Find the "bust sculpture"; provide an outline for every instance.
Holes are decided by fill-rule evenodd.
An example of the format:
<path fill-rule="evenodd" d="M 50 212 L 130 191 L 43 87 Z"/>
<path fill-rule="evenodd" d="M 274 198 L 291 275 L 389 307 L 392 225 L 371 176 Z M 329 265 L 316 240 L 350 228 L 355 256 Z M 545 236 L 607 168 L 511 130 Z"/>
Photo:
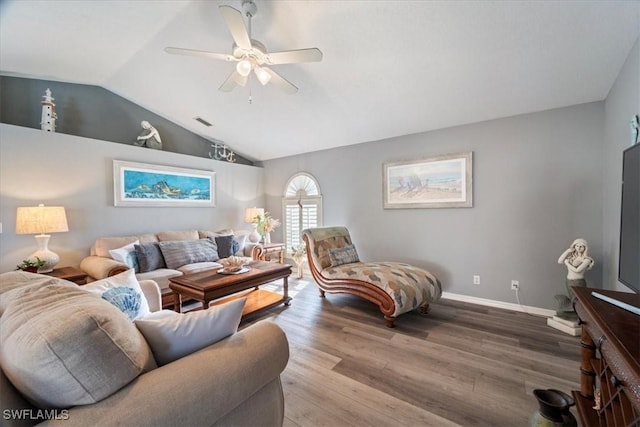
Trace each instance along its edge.
<path fill-rule="evenodd" d="M 586 281 L 584 277 L 585 272 L 593 267 L 595 261 L 588 255 L 588 245 L 585 239 L 579 238 L 574 240 L 570 247 L 564 251 L 558 260 L 558 264 L 562 264 L 566 266 L 567 270 L 566 282 L 567 292 L 569 296 L 565 295 L 556 295 L 555 297 L 558 303 L 558 311 L 560 316 L 563 313 L 573 313 L 570 301 L 571 289 L 572 286 L 586 287 Z"/>

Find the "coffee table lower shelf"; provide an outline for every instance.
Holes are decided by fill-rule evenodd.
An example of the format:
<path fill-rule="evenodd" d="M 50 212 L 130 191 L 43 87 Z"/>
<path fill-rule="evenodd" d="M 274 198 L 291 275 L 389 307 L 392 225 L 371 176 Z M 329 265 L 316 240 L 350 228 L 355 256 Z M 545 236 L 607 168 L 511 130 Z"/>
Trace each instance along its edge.
<path fill-rule="evenodd" d="M 244 297 L 247 298 L 242 315 L 242 318 L 247 317 L 256 312 L 274 307 L 280 304 L 288 306 L 290 305 L 291 298 L 277 293 L 262 289 L 252 289 L 244 291 L 222 298 L 210 302 L 209 307 L 213 307 L 222 304 Z"/>

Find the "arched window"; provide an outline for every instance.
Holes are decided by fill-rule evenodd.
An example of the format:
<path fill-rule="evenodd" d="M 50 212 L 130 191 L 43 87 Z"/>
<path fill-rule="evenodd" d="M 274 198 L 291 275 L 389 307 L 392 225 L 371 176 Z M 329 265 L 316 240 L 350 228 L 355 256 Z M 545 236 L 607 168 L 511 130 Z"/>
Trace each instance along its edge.
<path fill-rule="evenodd" d="M 287 254 L 291 253 L 293 247 L 299 247 L 305 244 L 301 238 L 301 234 L 302 230 L 312 227 L 317 227 L 322 225 L 322 198 L 317 181 L 313 176 L 307 173 L 298 173 L 291 177 L 288 181 L 285 188 L 283 200 L 283 211 L 285 239 Z"/>

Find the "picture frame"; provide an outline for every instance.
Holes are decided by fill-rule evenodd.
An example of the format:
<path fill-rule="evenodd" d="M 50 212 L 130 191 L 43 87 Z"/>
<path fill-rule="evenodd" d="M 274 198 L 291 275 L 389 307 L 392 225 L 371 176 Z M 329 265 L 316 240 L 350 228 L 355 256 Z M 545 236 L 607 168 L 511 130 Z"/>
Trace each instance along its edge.
<path fill-rule="evenodd" d="M 473 207 L 473 152 L 463 152 L 405 161 L 384 162 L 383 167 L 383 209 L 428 208 L 452 208 Z"/>
<path fill-rule="evenodd" d="M 199 170 L 114 160 L 113 164 L 114 182 L 114 207 L 215 207 L 215 172 L 211 171 Z"/>

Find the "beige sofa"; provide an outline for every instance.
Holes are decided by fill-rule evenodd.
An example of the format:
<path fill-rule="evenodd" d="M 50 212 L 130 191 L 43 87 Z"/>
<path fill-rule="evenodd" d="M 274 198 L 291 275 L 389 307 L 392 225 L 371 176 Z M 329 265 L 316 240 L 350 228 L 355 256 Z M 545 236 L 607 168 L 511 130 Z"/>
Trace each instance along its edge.
<path fill-rule="evenodd" d="M 276 324 L 265 320 L 255 323 L 216 343 L 158 367 L 144 337 L 129 318 L 111 304 L 70 282 L 32 273 L 12 272 L 0 274 L 0 328 L 4 342 L 0 350 L 0 404 L 2 411 L 1 426 L 27 425 L 94 426 L 124 425 L 128 426 L 225 425 L 282 425 L 284 414 L 284 400 L 280 376 L 288 361 L 288 344 L 285 334 Z M 85 400 L 80 405 L 62 406 L 34 404 L 34 398 L 17 391 L 29 387 L 54 399 L 70 393 L 68 384 L 59 384 L 60 378 L 70 372 L 77 391 Z M 140 285 L 152 311 L 160 309 L 160 291 L 153 281 L 142 281 Z M 40 384 L 34 388 L 32 378 L 39 369 L 42 373 Z M 135 348 L 135 355 L 123 357 L 121 348 Z M 50 350 L 55 360 L 49 361 L 41 354 Z M 137 362 L 137 371 L 127 374 L 133 362 Z M 123 379 L 123 386 L 117 383 L 121 375 L 131 375 Z M 20 343 L 24 336 L 30 336 L 29 341 Z M 106 352 L 104 339 L 110 340 Z M 27 326 L 21 316 L 28 316 Z M 115 389 L 104 391 L 107 385 Z M 15 362 L 25 365 L 16 368 Z"/>
<path fill-rule="evenodd" d="M 154 233 L 116 237 L 104 237 L 97 239 L 91 248 L 90 255 L 81 261 L 80 269 L 89 275 L 89 281 L 102 279 L 122 272 L 132 267 L 113 258 L 110 252 L 134 243 L 144 244 L 164 242 L 191 242 L 209 238 L 221 237 L 233 234 L 233 240 L 237 242 L 238 249 L 233 255 L 251 257 L 253 248 L 257 245 L 249 242 L 245 232 L 234 233 L 230 230 L 210 231 L 192 229 L 179 231 L 165 231 Z M 199 261 L 173 266 L 174 268 L 165 267 L 136 273 L 137 280 L 154 280 L 161 289 L 163 308 L 173 305 L 173 295 L 169 287 L 169 279 L 185 274 L 198 272 L 203 270 L 223 267 L 217 261 Z"/>

